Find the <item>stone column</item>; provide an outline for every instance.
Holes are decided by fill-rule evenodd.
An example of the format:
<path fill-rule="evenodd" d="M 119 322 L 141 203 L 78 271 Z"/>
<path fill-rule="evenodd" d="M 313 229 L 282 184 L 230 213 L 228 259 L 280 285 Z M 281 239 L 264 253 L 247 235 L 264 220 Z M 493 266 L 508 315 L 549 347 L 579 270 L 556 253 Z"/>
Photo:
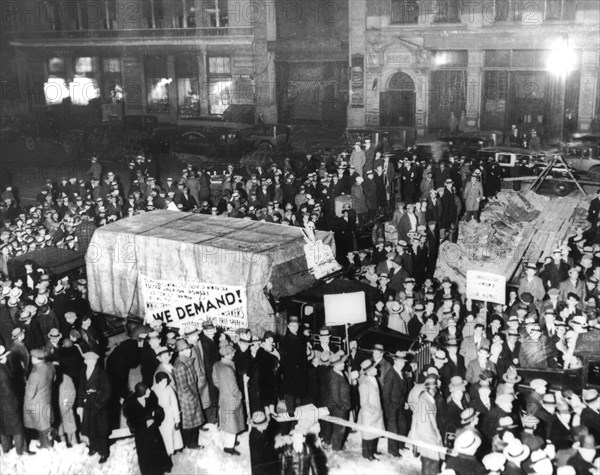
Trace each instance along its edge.
<path fill-rule="evenodd" d="M 275 83 L 276 79 L 275 70 L 274 53 L 269 51 L 268 43 L 276 40 L 276 18 L 266 13 L 275 10 L 275 0 L 262 0 L 257 3 L 257 11 L 263 13 L 251 19 L 254 35 L 254 69 L 256 73 L 254 77 L 254 82 L 257 93 L 256 102 L 256 118 L 261 116 L 265 123 L 277 123 L 277 108 L 275 88 Z"/>
<path fill-rule="evenodd" d="M 483 52 L 475 50 L 468 50 L 467 84 L 466 113 L 467 121 L 467 129 L 471 130 L 475 130 L 479 128 L 481 100 L 481 96 L 483 76 L 482 70 L 483 58 Z"/>
<path fill-rule="evenodd" d="M 582 53 L 582 59 L 580 85 L 580 90 L 578 114 L 578 130 L 585 132 L 590 130 L 594 112 L 594 108 L 597 100 L 596 96 L 597 92 L 598 70 L 598 50 L 584 50 Z"/>
<path fill-rule="evenodd" d="M 366 2 L 363 0 L 350 0 L 349 11 L 349 30 L 350 34 L 349 43 L 349 63 L 350 71 L 352 70 L 352 55 L 356 54 L 365 55 L 366 49 L 366 33 L 365 29 L 366 15 Z M 365 106 L 352 106 L 352 94 L 350 94 L 348 109 L 348 114 L 347 127 L 363 127 L 365 124 Z M 352 93 L 352 88 L 349 84 L 350 93 Z M 363 75 L 365 65 L 363 63 Z M 350 79 L 353 76 L 350 72 Z M 362 93 L 364 97 L 364 87 Z"/>
<path fill-rule="evenodd" d="M 172 55 L 167 55 L 167 78 L 170 78 L 172 81 L 167 85 L 168 91 L 169 113 L 169 121 L 176 124 L 178 116 L 178 103 L 176 82 L 175 67 L 175 57 Z"/>
<path fill-rule="evenodd" d="M 207 72 L 207 66 L 206 49 L 200 49 L 197 56 L 198 60 L 199 82 L 200 110 L 200 114 L 204 116 L 209 114 L 209 103 L 208 99 L 209 93 L 208 77 Z"/>

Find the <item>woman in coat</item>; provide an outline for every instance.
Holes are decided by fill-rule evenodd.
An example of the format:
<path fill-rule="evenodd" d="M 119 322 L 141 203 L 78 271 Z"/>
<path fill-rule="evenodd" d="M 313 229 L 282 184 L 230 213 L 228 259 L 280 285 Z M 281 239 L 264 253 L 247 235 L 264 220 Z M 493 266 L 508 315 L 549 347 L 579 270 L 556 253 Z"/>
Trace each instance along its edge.
<path fill-rule="evenodd" d="M 237 384 L 233 358 L 235 354 L 235 350 L 232 345 L 225 344 L 219 350 L 221 356 L 221 360 L 213 365 L 213 381 L 215 385 L 219 390 L 219 428 L 224 434 L 225 443 L 224 451 L 231 455 L 237 455 L 241 454 L 235 449 L 236 435 L 245 429 L 245 421 L 242 394 Z"/>
<path fill-rule="evenodd" d="M 163 474 L 172 470 L 172 461 L 167 453 L 159 430 L 159 426 L 166 415 L 158 402 L 156 395 L 150 390 L 146 384 L 140 382 L 136 384 L 134 392 L 128 399 L 124 407 L 123 412 L 131 432 L 134 436 L 140 469 L 142 475 L 157 474 Z"/>
<path fill-rule="evenodd" d="M 85 366 L 81 372 L 78 390 L 77 412 L 81 421 L 80 432 L 89 439 L 89 455 L 100 454 L 99 464 L 105 463 L 109 455 L 108 438 L 110 431 L 108 421 L 108 404 L 110 400 L 112 389 L 107 374 L 99 361 L 99 354 L 88 352 L 83 354 Z"/>
<path fill-rule="evenodd" d="M 26 428 L 37 430 L 39 436 L 40 448 L 47 448 L 51 447 L 51 441 L 49 437 L 49 431 L 54 421 L 54 412 L 52 406 L 52 385 L 55 374 L 55 370 L 53 364 L 45 362 L 45 354 L 43 349 L 34 349 L 31 351 L 32 367 L 31 372 L 27 380 L 24 401 L 24 424 Z"/>
<path fill-rule="evenodd" d="M 172 385 L 170 384 L 171 380 L 168 374 L 164 372 L 158 372 L 155 377 L 155 383 L 151 389 L 156 396 L 159 404 L 162 408 L 165 414 L 164 419 L 159 427 L 160 432 L 168 455 L 172 455 L 176 451 L 184 447 L 182 436 L 179 429 L 180 423 L 180 417 L 179 406 L 175 392 Z"/>
<path fill-rule="evenodd" d="M 376 377 L 378 370 L 371 359 L 361 362 L 361 369 L 362 375 L 359 380 L 360 411 L 358 418 L 358 424 L 364 425 L 370 428 L 384 430 L 383 413 L 379 388 Z M 375 456 L 379 437 L 371 432 L 361 432 L 362 444 L 362 456 L 370 461 L 378 459 Z"/>
<path fill-rule="evenodd" d="M 438 389 L 438 378 L 434 375 L 430 375 L 425 379 L 424 386 L 425 390 L 419 395 L 417 403 L 413 409 L 414 414 L 410 432 L 407 438 L 440 446 L 443 445 L 442 437 L 438 427 L 436 417 L 437 413 L 436 400 Z M 443 457 L 440 452 L 416 446 L 421 456 L 422 466 L 422 475 L 436 475 L 439 473 L 440 461 Z"/>
<path fill-rule="evenodd" d="M 469 222 L 473 216 L 477 222 L 479 220 L 479 213 L 481 201 L 484 197 L 483 188 L 477 175 L 474 174 L 466 185 L 463 194 L 465 205 L 465 220 Z"/>

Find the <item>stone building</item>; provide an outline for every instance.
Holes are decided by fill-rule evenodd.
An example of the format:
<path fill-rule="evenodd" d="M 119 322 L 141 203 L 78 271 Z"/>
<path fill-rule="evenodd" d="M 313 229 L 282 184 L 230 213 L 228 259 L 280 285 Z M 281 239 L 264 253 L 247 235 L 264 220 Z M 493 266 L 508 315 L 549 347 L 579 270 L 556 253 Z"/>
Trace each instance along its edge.
<path fill-rule="evenodd" d="M 209 116 L 222 113 L 229 104 L 255 104 L 256 116 L 262 116 L 265 121 L 276 121 L 277 113 L 274 88 L 275 80 L 275 66 L 267 42 L 275 40 L 275 0 L 47 0 L 2 1 L 2 27 L 7 29 L 11 44 L 15 49 L 15 65 L 19 98 L 33 111 L 37 107 L 61 103 L 66 98 L 74 104 L 84 104 L 98 96 L 107 101 L 112 99 L 124 102 L 126 114 L 154 114 L 162 121 L 176 122 L 180 118 Z"/>
<path fill-rule="evenodd" d="M 565 127 L 586 131 L 597 128 L 600 111 L 599 77 L 600 2 L 593 0 L 350 0 L 350 99 L 348 109 L 348 126 L 402 125 L 416 127 L 421 134 L 449 131 L 451 113 L 461 128 L 506 132 L 514 124 L 525 130 L 536 128 L 539 134 L 549 137 L 560 137 Z"/>

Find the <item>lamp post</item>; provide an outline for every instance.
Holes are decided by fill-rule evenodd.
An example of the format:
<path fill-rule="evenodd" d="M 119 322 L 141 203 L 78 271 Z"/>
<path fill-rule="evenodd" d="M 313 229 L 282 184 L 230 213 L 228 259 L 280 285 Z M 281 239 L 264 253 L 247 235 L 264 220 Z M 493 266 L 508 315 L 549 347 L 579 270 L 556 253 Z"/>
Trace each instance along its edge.
<path fill-rule="evenodd" d="M 568 38 L 562 38 L 555 43 L 549 52 L 546 63 L 546 70 L 553 74 L 554 84 L 551 108 L 552 114 L 557 116 L 552 121 L 553 127 L 552 134 L 563 139 L 564 122 L 565 114 L 566 81 L 570 72 L 574 71 L 576 64 L 576 55 L 573 49 L 569 48 Z"/>

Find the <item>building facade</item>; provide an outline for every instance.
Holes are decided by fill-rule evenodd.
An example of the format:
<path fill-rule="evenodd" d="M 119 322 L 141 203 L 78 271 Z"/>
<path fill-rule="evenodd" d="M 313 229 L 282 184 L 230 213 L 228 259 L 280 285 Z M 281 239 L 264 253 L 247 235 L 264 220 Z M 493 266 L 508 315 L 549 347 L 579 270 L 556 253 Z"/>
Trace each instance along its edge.
<path fill-rule="evenodd" d="M 182 118 L 203 117 L 222 113 L 230 104 L 255 104 L 257 117 L 262 116 L 265 121 L 276 121 L 275 65 L 267 44 L 275 39 L 275 0 L 90 0 L 82 1 L 60 0 L 46 1 L 22 0 L 18 2 L 2 1 L 3 27 L 9 30 L 10 43 L 15 49 L 15 64 L 18 96 L 30 109 L 62 103 L 64 99 L 76 104 L 85 104 L 91 99 L 98 97 L 105 101 L 123 102 L 127 114 L 154 114 L 162 121 L 175 122 Z"/>
<path fill-rule="evenodd" d="M 526 132 L 533 128 L 546 137 L 560 137 L 565 127 L 587 132 L 597 127 L 600 110 L 599 71 L 600 19 L 600 1 L 590 0 L 350 0 L 349 23 L 350 98 L 348 108 L 348 126 L 415 126 L 420 133 L 444 133 L 452 127 L 451 116 L 464 128 L 506 132 L 514 124 Z"/>

